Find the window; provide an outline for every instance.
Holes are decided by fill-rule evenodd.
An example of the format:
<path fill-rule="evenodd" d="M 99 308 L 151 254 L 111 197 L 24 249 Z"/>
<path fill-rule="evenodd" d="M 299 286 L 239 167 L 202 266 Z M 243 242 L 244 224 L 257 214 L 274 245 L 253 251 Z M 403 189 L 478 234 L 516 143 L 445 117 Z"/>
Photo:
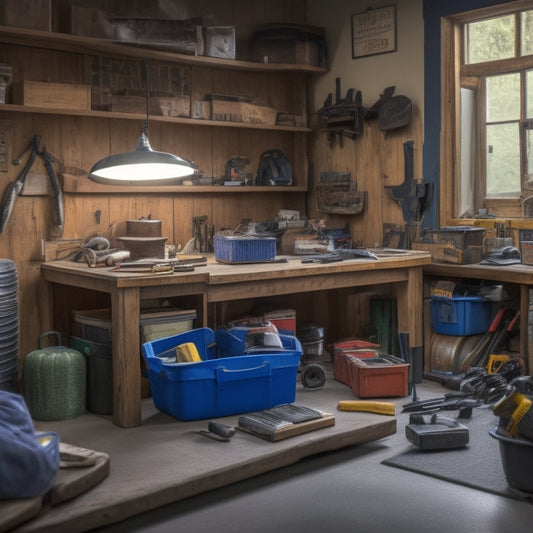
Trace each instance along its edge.
<path fill-rule="evenodd" d="M 513 12 L 505 4 L 452 17 L 444 24 L 443 43 L 448 69 L 452 74 L 444 79 L 442 115 L 444 130 L 449 133 L 441 142 L 451 142 L 452 148 L 440 150 L 446 160 L 441 161 L 441 180 L 452 180 L 441 192 L 441 198 L 450 193 L 447 207 L 441 210 L 441 220 L 476 215 L 481 209 L 499 217 L 521 217 L 523 199 L 533 196 L 533 2 L 513 2 Z M 448 115 L 446 105 L 451 102 L 457 104 Z"/>

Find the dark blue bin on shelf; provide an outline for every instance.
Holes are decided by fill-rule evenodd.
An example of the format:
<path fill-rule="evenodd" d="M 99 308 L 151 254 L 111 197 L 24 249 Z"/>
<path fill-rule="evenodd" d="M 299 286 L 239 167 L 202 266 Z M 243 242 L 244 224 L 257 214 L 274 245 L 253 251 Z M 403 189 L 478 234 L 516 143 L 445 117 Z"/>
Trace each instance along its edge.
<path fill-rule="evenodd" d="M 486 332 L 490 326 L 492 315 L 492 307 L 491 302 L 485 300 L 480 296 L 472 295 L 474 296 L 453 296 L 453 298 L 436 297 L 432 297 L 430 301 L 430 305 L 433 328 L 436 333 L 450 335 L 461 336 L 481 334 Z"/>
<path fill-rule="evenodd" d="M 180 334 L 146 343 L 142 346 L 143 353 L 148 369 L 148 375 L 154 403 L 157 409 L 180 420 L 192 420 L 225 416 L 266 409 L 282 404 L 294 402 L 295 398 L 298 366 L 302 354 L 301 345 L 296 337 L 280 335 L 284 349 L 271 353 L 257 353 L 227 357 L 218 357 L 215 331 L 208 328 L 200 328 Z M 202 362 L 180 363 L 166 363 L 164 357 L 173 351 L 176 346 L 188 342 L 194 342 L 202 359 Z"/>

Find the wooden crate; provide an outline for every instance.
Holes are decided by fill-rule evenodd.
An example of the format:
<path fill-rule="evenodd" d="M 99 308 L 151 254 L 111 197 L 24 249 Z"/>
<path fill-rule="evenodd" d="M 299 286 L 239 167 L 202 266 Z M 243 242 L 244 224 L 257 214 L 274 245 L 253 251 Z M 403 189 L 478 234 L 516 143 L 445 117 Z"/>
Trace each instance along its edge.
<path fill-rule="evenodd" d="M 226 121 L 275 125 L 278 112 L 275 108 L 268 106 L 252 100 L 246 102 L 244 97 L 227 97 L 215 95 L 211 95 L 211 105 L 212 119 Z"/>
<path fill-rule="evenodd" d="M 46 31 L 51 31 L 51 0 L 2 0 L 0 3 L 0 24 L 10 26 L 21 27 Z"/>
<path fill-rule="evenodd" d="M 24 81 L 13 85 L 13 103 L 23 105 L 42 107 L 65 109 L 91 110 L 91 89 L 88 85 L 42 82 L 24 80 Z"/>

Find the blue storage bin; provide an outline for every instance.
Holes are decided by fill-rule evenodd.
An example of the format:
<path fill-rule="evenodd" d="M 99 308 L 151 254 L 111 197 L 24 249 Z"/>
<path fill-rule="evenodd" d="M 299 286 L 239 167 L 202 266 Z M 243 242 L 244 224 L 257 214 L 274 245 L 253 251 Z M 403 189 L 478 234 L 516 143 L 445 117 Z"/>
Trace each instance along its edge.
<path fill-rule="evenodd" d="M 462 336 L 480 334 L 486 332 L 490 325 L 492 316 L 492 309 L 491 302 L 485 300 L 480 296 L 453 296 L 453 298 L 432 297 L 430 301 L 430 305 L 433 328 L 436 333 L 449 335 Z"/>
<path fill-rule="evenodd" d="M 210 328 L 200 328 L 183 333 L 146 343 L 142 345 L 143 355 L 148 367 L 148 375 L 154 403 L 159 410 L 180 420 L 192 420 L 225 416 L 266 409 L 282 404 L 295 402 L 297 371 L 302 351 L 300 342 L 293 336 L 280 336 L 285 349 L 277 352 L 227 357 L 217 357 L 218 353 L 215 333 Z M 196 346 L 203 362 L 183 363 L 165 363 L 161 356 L 170 352 L 178 345 L 187 342 L 193 342 Z"/>
<path fill-rule="evenodd" d="M 273 237 L 265 237 L 226 235 L 214 235 L 214 254 L 217 261 L 231 264 L 236 263 L 248 263 L 268 261 L 274 259 L 276 255 L 276 239 Z"/>

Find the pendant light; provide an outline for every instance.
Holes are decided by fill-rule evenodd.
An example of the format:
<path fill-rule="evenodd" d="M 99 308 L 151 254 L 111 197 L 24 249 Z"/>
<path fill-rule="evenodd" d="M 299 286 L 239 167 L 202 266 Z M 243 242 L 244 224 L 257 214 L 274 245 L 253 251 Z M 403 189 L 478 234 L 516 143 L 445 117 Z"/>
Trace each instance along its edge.
<path fill-rule="evenodd" d="M 197 168 L 195 164 L 170 153 L 155 151 L 151 148 L 148 136 L 149 105 L 146 60 L 143 60 L 143 82 L 145 86 L 146 114 L 143 130 L 138 140 L 135 151 L 116 154 L 111 155 L 95 163 L 89 173 L 89 178 L 98 183 L 122 185 L 159 185 L 176 183 L 185 178 L 194 174 Z"/>

